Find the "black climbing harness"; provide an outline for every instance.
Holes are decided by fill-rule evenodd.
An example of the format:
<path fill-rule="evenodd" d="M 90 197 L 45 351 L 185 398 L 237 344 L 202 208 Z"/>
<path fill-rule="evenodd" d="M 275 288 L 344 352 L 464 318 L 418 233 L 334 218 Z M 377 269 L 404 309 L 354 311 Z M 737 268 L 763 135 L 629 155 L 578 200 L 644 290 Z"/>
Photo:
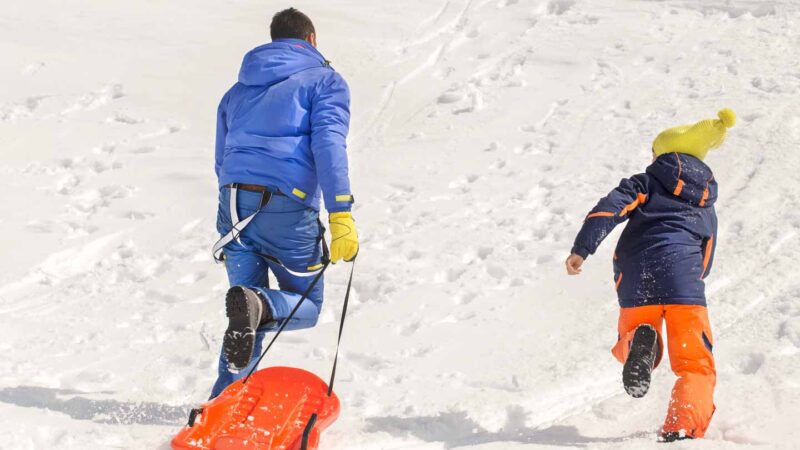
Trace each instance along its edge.
<path fill-rule="evenodd" d="M 259 209 L 253 213 L 242 219 L 239 218 L 237 210 L 237 200 L 239 188 L 239 184 L 233 184 L 226 187 L 230 188 L 229 209 L 232 226 L 231 230 L 220 238 L 213 246 L 212 251 L 215 262 L 219 263 L 224 261 L 224 247 L 230 243 L 235 241 L 244 246 L 239 237 L 243 231 L 260 212 L 265 207 L 269 204 L 274 195 L 281 195 L 268 191 L 263 191 Z M 291 269 L 278 258 L 272 255 L 257 253 L 261 257 L 281 267 L 293 276 L 306 278 L 318 275 L 323 269 L 325 261 L 329 260 L 329 250 L 324 237 L 325 228 L 318 219 L 319 233 L 317 240 L 321 243 L 323 251 L 322 260 L 323 264 L 305 272 L 299 272 Z"/>

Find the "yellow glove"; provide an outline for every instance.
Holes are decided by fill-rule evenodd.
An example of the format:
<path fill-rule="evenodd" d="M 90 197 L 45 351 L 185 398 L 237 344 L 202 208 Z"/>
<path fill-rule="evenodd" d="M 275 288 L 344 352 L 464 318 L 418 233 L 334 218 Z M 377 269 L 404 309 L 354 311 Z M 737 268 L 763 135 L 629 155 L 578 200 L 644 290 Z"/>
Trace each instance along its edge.
<path fill-rule="evenodd" d="M 331 262 L 335 263 L 343 259 L 348 262 L 353 260 L 357 255 L 359 248 L 358 237 L 354 221 L 350 212 L 336 212 L 329 215 L 331 238 Z"/>

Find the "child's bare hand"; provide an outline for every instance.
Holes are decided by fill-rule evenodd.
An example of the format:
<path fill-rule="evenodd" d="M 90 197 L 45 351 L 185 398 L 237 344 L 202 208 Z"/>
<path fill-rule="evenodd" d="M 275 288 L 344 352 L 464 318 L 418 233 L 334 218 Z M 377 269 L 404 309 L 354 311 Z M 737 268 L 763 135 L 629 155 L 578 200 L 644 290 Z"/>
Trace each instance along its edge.
<path fill-rule="evenodd" d="M 579 255 L 575 254 L 571 254 L 566 261 L 566 267 L 568 275 L 577 275 L 581 273 L 581 267 L 584 262 L 584 258 Z"/>

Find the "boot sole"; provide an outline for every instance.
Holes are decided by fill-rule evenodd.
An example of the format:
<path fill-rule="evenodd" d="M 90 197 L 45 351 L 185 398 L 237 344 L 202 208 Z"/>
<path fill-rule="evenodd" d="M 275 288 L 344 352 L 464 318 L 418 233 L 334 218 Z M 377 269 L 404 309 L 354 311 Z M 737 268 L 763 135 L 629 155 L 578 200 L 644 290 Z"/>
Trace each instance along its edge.
<path fill-rule="evenodd" d="M 693 436 L 684 434 L 677 432 L 665 432 L 667 433 L 662 433 L 657 442 L 662 443 L 670 443 L 683 440 L 691 440 L 695 439 Z"/>
<path fill-rule="evenodd" d="M 631 397 L 638 398 L 644 397 L 647 393 L 649 389 L 651 381 L 652 364 L 655 360 L 655 354 L 657 342 L 657 334 L 655 330 L 650 327 L 638 327 L 635 333 L 632 342 L 629 355 L 624 365 L 623 372 L 623 382 L 625 390 Z"/>
<path fill-rule="evenodd" d="M 262 305 L 258 299 L 249 298 L 243 287 L 236 286 L 230 289 L 226 296 L 226 312 L 229 322 L 223 340 L 223 348 L 230 372 L 236 373 L 246 367 L 252 359 L 255 345 L 256 331 L 260 322 Z"/>

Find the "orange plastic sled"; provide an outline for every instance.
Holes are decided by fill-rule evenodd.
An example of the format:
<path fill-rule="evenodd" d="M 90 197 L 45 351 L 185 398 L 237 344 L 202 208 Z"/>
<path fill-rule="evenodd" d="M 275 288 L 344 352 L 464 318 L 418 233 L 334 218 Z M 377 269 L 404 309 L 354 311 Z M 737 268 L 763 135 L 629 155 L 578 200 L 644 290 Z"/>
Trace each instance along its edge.
<path fill-rule="evenodd" d="M 316 450 L 319 444 L 320 434 L 338 418 L 340 411 L 340 402 L 335 394 L 328 395 L 328 385 L 316 375 L 301 369 L 286 367 L 270 367 L 253 373 L 247 382 L 238 381 L 229 386 L 217 397 L 192 411 L 188 425 L 182 429 L 172 441 L 172 449 L 180 450 Z"/>

